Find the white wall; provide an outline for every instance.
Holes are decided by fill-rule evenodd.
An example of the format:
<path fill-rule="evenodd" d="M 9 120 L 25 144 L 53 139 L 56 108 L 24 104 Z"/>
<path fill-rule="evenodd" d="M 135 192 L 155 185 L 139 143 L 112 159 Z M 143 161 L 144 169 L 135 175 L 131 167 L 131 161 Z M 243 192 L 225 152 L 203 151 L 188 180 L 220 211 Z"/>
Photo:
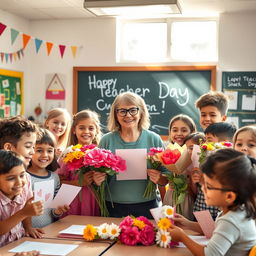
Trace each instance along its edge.
<path fill-rule="evenodd" d="M 65 77 L 66 99 L 66 106 L 71 113 L 72 111 L 72 95 L 73 77 L 72 70 L 73 66 L 120 66 L 115 61 L 115 19 L 97 19 L 93 18 L 80 20 L 62 20 L 40 21 L 29 22 L 4 12 L 0 10 L 1 22 L 16 29 L 20 30 L 40 39 L 54 43 L 55 45 L 50 56 L 47 56 L 45 46 L 42 46 L 38 54 L 35 53 L 35 48 L 33 40 L 27 47 L 24 59 L 11 65 L 7 65 L 0 62 L 0 67 L 15 70 L 23 71 L 25 74 L 25 115 L 32 115 L 35 107 L 39 103 L 43 106 L 46 104 L 44 98 L 46 86 L 46 74 L 55 73 L 62 73 Z M 256 19 L 256 13 L 245 13 L 243 14 L 221 15 L 219 25 L 219 61 L 217 65 L 217 89 L 221 87 L 221 71 L 256 71 L 256 35 L 255 31 Z M 61 59 L 57 44 L 84 46 L 75 59 L 74 59 L 69 48 L 67 48 L 63 59 Z M 4 36 L 0 37 L 0 51 L 11 50 L 21 45 L 21 42 L 15 42 L 15 47 L 10 45 L 10 39 L 5 38 L 11 34 L 5 31 Z M 165 63 L 164 65 L 177 65 L 177 63 Z M 191 63 L 178 63 L 180 65 L 191 65 Z"/>

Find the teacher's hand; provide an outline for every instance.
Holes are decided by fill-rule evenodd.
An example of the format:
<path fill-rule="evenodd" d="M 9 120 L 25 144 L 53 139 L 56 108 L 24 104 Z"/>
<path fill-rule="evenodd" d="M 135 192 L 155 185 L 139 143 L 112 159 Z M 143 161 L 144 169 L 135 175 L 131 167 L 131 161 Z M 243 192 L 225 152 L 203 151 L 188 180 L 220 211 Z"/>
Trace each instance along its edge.
<path fill-rule="evenodd" d="M 93 179 L 94 183 L 98 186 L 100 186 L 103 181 L 104 181 L 106 177 L 106 173 L 105 173 L 94 171 L 93 175 Z"/>
<path fill-rule="evenodd" d="M 157 170 L 153 169 L 147 169 L 147 173 L 150 179 L 153 183 L 158 184 L 160 180 L 161 176 L 161 172 Z"/>

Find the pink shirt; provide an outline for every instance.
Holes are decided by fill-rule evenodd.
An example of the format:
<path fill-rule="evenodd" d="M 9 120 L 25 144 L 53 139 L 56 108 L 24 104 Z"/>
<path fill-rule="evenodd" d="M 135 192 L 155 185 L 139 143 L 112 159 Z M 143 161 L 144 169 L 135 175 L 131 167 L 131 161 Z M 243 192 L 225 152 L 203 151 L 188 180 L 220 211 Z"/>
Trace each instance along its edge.
<path fill-rule="evenodd" d="M 0 191 L 0 221 L 3 221 L 7 219 L 23 208 L 29 198 L 30 199 L 33 195 L 31 185 L 31 180 L 29 174 L 27 174 L 27 184 L 25 185 L 21 194 L 17 196 L 12 200 L 7 197 Z M 25 232 L 21 222 L 15 226 L 7 233 L 0 235 L 0 247 L 4 246 L 6 244 L 19 239 L 24 236 Z"/>

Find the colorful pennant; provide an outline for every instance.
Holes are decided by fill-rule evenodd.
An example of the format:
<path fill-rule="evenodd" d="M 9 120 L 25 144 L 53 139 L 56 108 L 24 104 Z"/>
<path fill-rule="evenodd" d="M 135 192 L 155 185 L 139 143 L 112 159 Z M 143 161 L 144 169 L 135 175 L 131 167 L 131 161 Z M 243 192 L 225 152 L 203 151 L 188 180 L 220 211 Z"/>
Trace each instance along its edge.
<path fill-rule="evenodd" d="M 11 43 L 13 44 L 17 38 L 18 34 L 19 36 L 19 31 L 16 30 L 12 28 L 10 29 L 11 33 Z"/>
<path fill-rule="evenodd" d="M 64 45 L 59 45 L 60 52 L 61 56 L 62 59 L 65 51 L 66 46 Z"/>
<path fill-rule="evenodd" d="M 41 46 L 42 42 L 42 40 L 36 38 L 35 40 L 36 52 L 37 54 Z"/>
<path fill-rule="evenodd" d="M 4 31 L 5 30 L 7 26 L 5 24 L 1 23 L 0 24 L 0 37 Z"/>

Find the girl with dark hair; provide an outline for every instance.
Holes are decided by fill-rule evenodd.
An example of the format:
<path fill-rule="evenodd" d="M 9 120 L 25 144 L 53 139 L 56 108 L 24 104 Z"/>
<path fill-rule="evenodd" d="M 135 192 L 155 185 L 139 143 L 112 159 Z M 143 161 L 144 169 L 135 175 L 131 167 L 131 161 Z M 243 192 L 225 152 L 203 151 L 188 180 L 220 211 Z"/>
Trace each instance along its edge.
<path fill-rule="evenodd" d="M 255 245 L 256 237 L 256 229 L 255 225 L 256 213 L 256 170 L 255 168 L 256 160 L 247 156 L 244 154 L 233 149 L 220 149 L 206 158 L 206 160 L 201 167 L 203 174 L 204 181 L 202 187 L 207 205 L 218 206 L 221 210 L 216 220 L 215 229 L 211 238 L 206 246 L 198 244 L 187 236 L 181 227 L 197 231 L 201 231 L 198 223 L 189 221 L 180 215 L 177 215 L 174 219 L 179 227 L 173 226 L 169 231 L 173 241 L 180 241 L 184 243 L 193 254 L 198 256 L 205 255 L 216 255 L 243 256 L 248 255 L 251 248 Z"/>

